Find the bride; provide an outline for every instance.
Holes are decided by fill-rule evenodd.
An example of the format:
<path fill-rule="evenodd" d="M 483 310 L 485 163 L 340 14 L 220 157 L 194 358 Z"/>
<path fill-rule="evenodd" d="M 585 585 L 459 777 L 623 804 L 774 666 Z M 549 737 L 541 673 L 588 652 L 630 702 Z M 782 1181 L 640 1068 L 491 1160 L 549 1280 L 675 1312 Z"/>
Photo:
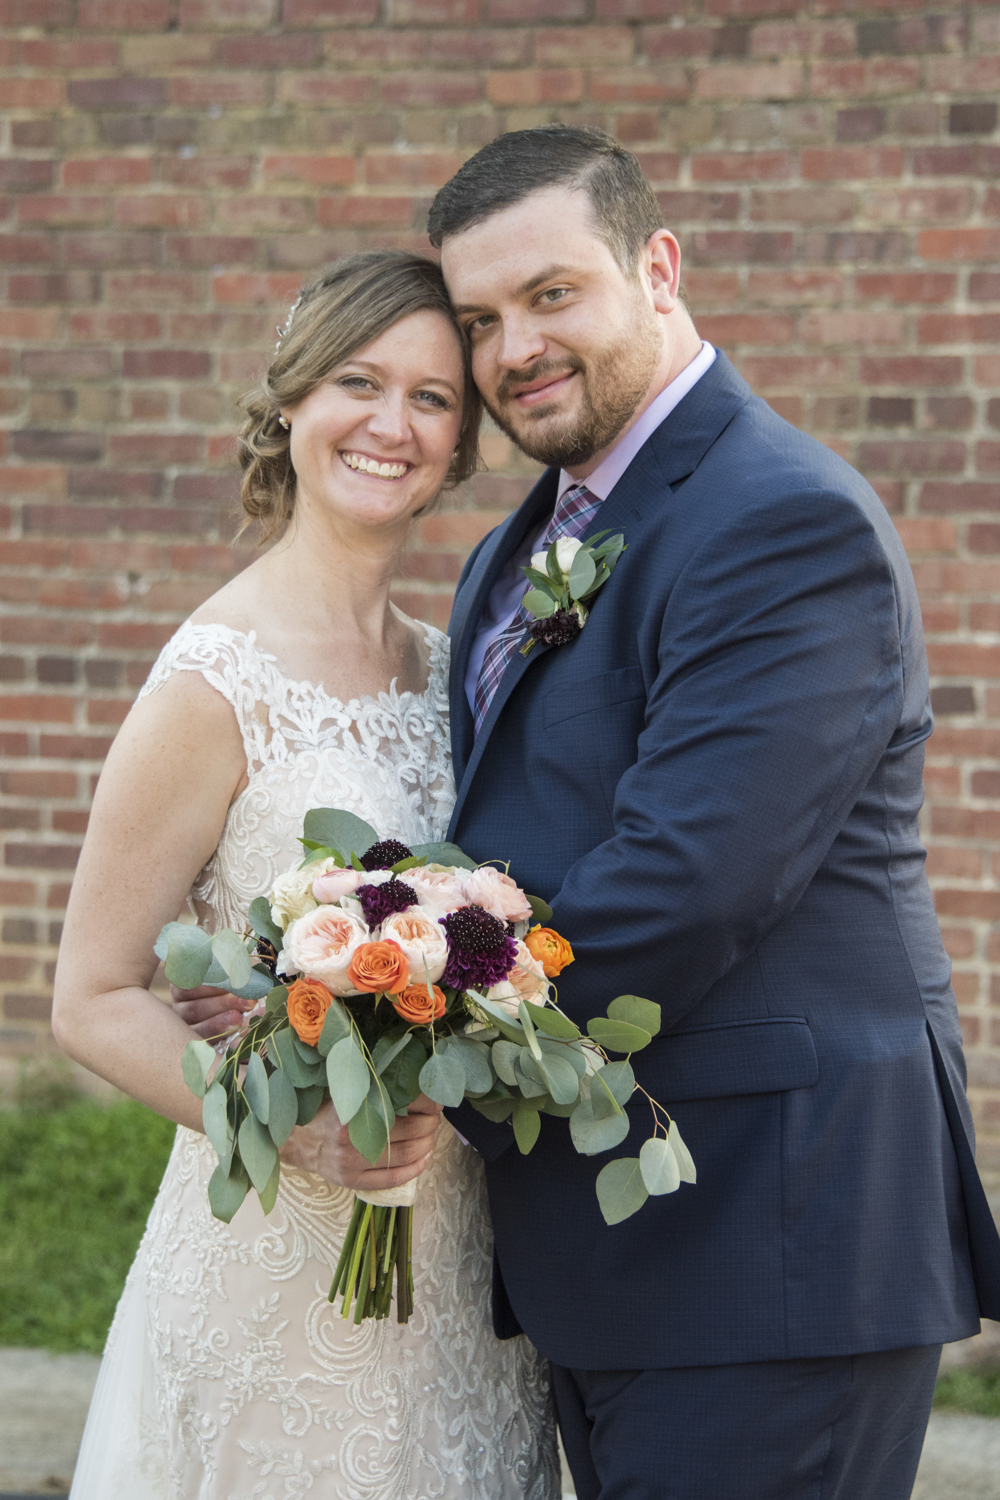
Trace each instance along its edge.
<path fill-rule="evenodd" d="M 241 432 L 244 507 L 276 544 L 191 616 L 164 649 L 114 745 L 101 778 L 69 908 L 56 980 L 53 1026 L 60 1045 L 82 1064 L 179 1124 L 175 1146 L 112 1326 L 74 1479 L 71 1500 L 420 1500 L 553 1500 L 560 1488 L 545 1364 L 523 1337 L 500 1343 L 490 1325 L 492 1240 L 480 1161 L 425 1099 L 395 1125 L 390 1165 L 373 1168 L 352 1148 L 329 1103 L 285 1144 L 278 1202 L 267 1218 L 252 1194 L 228 1226 L 210 1216 L 206 1187 L 216 1160 L 180 1071 L 188 1027 L 150 992 L 156 935 L 187 899 L 207 927 L 243 926 L 248 903 L 301 858 L 301 818 L 311 806 L 347 807 L 388 836 L 412 844 L 444 837 L 454 793 L 448 753 L 448 638 L 407 618 L 389 602 L 389 585 L 412 522 L 445 484 L 475 468 L 479 408 L 461 339 L 435 264 L 405 252 L 368 252 L 345 259 L 301 294 Z M 414 1215 L 415 1312 L 409 1323 L 346 1323 L 326 1298 L 356 1187 L 393 1187 L 422 1173 Z"/>

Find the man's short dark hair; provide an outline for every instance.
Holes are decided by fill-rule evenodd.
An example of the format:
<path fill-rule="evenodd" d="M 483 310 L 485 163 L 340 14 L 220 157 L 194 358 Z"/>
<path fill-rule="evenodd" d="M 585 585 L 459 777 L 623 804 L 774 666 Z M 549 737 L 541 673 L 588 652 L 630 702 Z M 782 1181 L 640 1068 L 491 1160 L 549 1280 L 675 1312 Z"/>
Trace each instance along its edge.
<path fill-rule="evenodd" d="M 609 135 L 596 127 L 581 128 L 555 124 L 503 134 L 475 154 L 438 192 L 431 207 L 428 226 L 430 240 L 434 246 L 526 198 L 531 193 L 548 187 L 565 186 L 585 190 L 590 198 L 596 230 L 627 276 L 635 275 L 639 255 L 651 235 L 664 225 L 659 205 L 634 156 Z"/>

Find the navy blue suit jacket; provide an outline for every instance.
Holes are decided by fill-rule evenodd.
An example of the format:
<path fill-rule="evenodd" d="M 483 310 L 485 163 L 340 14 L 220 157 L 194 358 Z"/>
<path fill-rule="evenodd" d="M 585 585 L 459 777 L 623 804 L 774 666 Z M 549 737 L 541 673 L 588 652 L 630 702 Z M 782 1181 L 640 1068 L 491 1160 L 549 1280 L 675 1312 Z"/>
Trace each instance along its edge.
<path fill-rule="evenodd" d="M 577 959 L 559 978 L 560 1004 L 581 1023 L 623 991 L 650 997 L 663 1007 L 663 1034 L 632 1060 L 638 1080 L 674 1114 L 697 1163 L 698 1179 L 612 1228 L 603 1223 L 593 1185 L 606 1156 L 577 1156 L 564 1120 L 544 1116 L 533 1153 L 520 1155 L 509 1124 L 493 1125 L 466 1105 L 452 1117 L 485 1157 L 498 1260 L 493 1313 L 500 1335 L 523 1331 L 556 1363 L 601 1370 L 836 1355 L 952 1340 L 977 1331 L 980 1311 L 1000 1317 L 1000 1247 L 975 1169 L 957 1013 L 918 838 L 923 748 L 932 725 L 918 602 L 904 550 L 874 491 L 849 465 L 775 415 L 721 356 L 639 452 L 588 530 L 623 530 L 628 547 L 575 642 L 514 657 L 476 739 L 463 685 L 472 641 L 487 594 L 518 545 L 552 513 L 557 473 L 548 470 L 520 508 L 477 547 L 462 576 L 453 612 L 452 728 L 458 797 L 450 834 L 476 860 L 508 859 L 517 882 L 548 899 Z M 631 1103 L 631 1134 L 613 1155 L 636 1154 L 651 1125 L 646 1103 Z"/>

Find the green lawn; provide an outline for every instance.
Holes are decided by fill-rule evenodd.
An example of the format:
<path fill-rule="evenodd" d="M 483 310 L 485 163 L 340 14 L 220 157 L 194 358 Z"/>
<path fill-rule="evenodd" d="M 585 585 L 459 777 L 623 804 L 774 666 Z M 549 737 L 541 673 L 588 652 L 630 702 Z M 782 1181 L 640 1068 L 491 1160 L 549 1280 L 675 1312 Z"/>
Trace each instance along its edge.
<path fill-rule="evenodd" d="M 0 1344 L 100 1352 L 128 1269 L 137 1248 L 171 1148 L 175 1126 L 132 1100 L 107 1106 L 63 1094 L 63 1098 L 0 1112 Z"/>
<path fill-rule="evenodd" d="M 942 1374 L 938 1381 L 935 1396 L 935 1406 L 989 1417 L 1000 1418 L 1000 1370 L 983 1370 L 959 1369 Z"/>

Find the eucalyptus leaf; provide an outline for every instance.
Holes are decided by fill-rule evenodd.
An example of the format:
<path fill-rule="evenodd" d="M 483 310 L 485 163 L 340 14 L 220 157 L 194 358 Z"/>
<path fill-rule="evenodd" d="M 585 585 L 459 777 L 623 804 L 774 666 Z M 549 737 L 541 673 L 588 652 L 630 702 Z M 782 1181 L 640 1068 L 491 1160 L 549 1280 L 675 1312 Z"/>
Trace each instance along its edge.
<path fill-rule="evenodd" d="M 190 931 L 190 925 L 174 921 L 167 923 L 162 927 L 154 945 L 153 952 L 163 962 L 168 956 L 170 939 L 175 929 L 183 928 Z"/>
<path fill-rule="evenodd" d="M 553 580 L 545 573 L 529 565 L 523 566 L 521 570 L 529 581 L 537 588 L 554 596 L 553 591 Z"/>
<path fill-rule="evenodd" d="M 324 1101 L 327 1091 L 322 1085 L 315 1085 L 304 1088 L 295 1089 L 297 1105 L 297 1125 L 302 1126 L 309 1124 L 315 1116 Z"/>
<path fill-rule="evenodd" d="M 279 952 L 283 942 L 283 930 L 272 921 L 270 902 L 264 897 L 257 897 L 250 904 L 248 911 L 248 920 L 257 936 L 266 940 Z"/>
<path fill-rule="evenodd" d="M 683 1140 L 675 1121 L 671 1121 L 668 1133 L 668 1139 L 672 1150 L 678 1162 L 681 1180 L 692 1184 L 696 1183 L 697 1175 L 695 1164 L 690 1152 Z"/>
<path fill-rule="evenodd" d="M 593 584 L 597 569 L 591 552 L 585 547 L 581 547 L 574 556 L 568 579 L 569 592 L 574 599 L 578 599 L 587 593 Z"/>
<path fill-rule="evenodd" d="M 208 1194 L 210 1207 L 214 1217 L 228 1224 L 243 1202 L 249 1189 L 249 1179 L 241 1165 L 237 1162 L 232 1173 L 228 1175 L 221 1163 L 214 1169 L 208 1184 Z"/>
<path fill-rule="evenodd" d="M 579 1038 L 581 1034 L 578 1027 L 570 1020 L 552 1007 L 540 1006 L 525 1000 L 523 1003 L 534 1026 L 538 1031 L 557 1039 L 572 1040 Z"/>
<path fill-rule="evenodd" d="M 523 606 L 530 612 L 531 616 L 537 619 L 548 618 L 557 611 L 558 603 L 549 594 L 539 589 L 531 589 L 526 592 L 522 600 Z"/>
<path fill-rule="evenodd" d="M 203 982 L 212 960 L 212 939 L 198 928 L 179 924 L 172 924 L 172 929 L 168 937 L 165 970 L 168 981 L 182 989 L 197 989 Z"/>
<path fill-rule="evenodd" d="M 298 1122 L 298 1104 L 296 1092 L 283 1069 L 276 1068 L 268 1078 L 269 1108 L 267 1123 L 269 1132 L 276 1146 L 280 1148 L 284 1143 Z"/>
<path fill-rule="evenodd" d="M 525 898 L 531 908 L 534 919 L 537 924 L 547 925 L 552 920 L 553 914 L 551 906 L 540 897 L 525 893 Z"/>
<path fill-rule="evenodd" d="M 421 1089 L 429 1098 L 442 1105 L 454 1107 L 462 1103 L 466 1088 L 466 1076 L 464 1068 L 456 1056 L 440 1050 L 431 1055 L 421 1069 L 419 1080 Z"/>
<path fill-rule="evenodd" d="M 406 1109 L 420 1093 L 419 1074 L 428 1056 L 422 1044 L 411 1034 L 408 1040 L 409 1044 L 385 1069 L 381 1079 L 389 1094 L 395 1111 L 399 1112 Z"/>
<path fill-rule="evenodd" d="M 316 1048 L 302 1040 L 293 1030 L 292 1035 L 292 1045 L 300 1060 L 308 1067 L 314 1067 L 322 1062 L 322 1057 Z"/>
<path fill-rule="evenodd" d="M 594 1155 L 612 1149 L 623 1141 L 628 1134 L 630 1123 L 628 1116 L 623 1112 L 602 1120 L 596 1120 L 589 1099 L 582 1099 L 570 1117 L 570 1133 L 575 1149 L 583 1155 Z"/>
<path fill-rule="evenodd" d="M 516 1103 L 513 1113 L 513 1125 L 516 1142 L 522 1154 L 528 1154 L 536 1143 L 540 1130 L 540 1119 L 538 1111 L 527 1106 L 523 1100 Z"/>
<path fill-rule="evenodd" d="M 611 1093 L 619 1105 L 625 1106 L 635 1090 L 635 1076 L 630 1064 L 626 1061 L 607 1063 L 598 1075 L 603 1083 Z"/>
<path fill-rule="evenodd" d="M 565 1105 L 573 1104 L 579 1098 L 580 1080 L 575 1070 L 567 1059 L 546 1051 L 537 1062 L 537 1066 L 555 1103 Z"/>
<path fill-rule="evenodd" d="M 294 1034 L 290 1027 L 282 1027 L 272 1033 L 268 1040 L 268 1050 L 273 1062 L 287 1072 L 290 1083 L 297 1089 L 315 1086 L 323 1076 L 323 1064 L 309 1065 L 300 1057 L 294 1045 Z"/>
<path fill-rule="evenodd" d="M 576 1109 L 578 1101 L 568 1104 L 559 1104 L 550 1098 L 541 1104 L 541 1111 L 550 1115 L 561 1118 L 570 1118 Z"/>
<path fill-rule="evenodd" d="M 514 1086 L 517 1082 L 514 1070 L 514 1064 L 521 1050 L 520 1045 L 502 1038 L 493 1044 L 492 1051 L 492 1061 L 498 1075 L 507 1084 Z"/>
<path fill-rule="evenodd" d="M 361 1105 L 351 1118 L 349 1126 L 349 1136 L 352 1144 L 372 1165 L 376 1164 L 385 1151 L 394 1118 L 394 1112 L 378 1082 L 374 1078 Z"/>
<path fill-rule="evenodd" d="M 577 1042 L 561 1042 L 539 1034 L 538 1040 L 542 1053 L 563 1058 L 572 1066 L 577 1075 L 578 1079 L 583 1079 L 588 1071 L 586 1061 L 581 1044 Z"/>
<path fill-rule="evenodd" d="M 262 967 L 254 966 L 251 972 L 247 983 L 241 986 L 228 985 L 229 991 L 240 998 L 253 1000 L 255 1002 L 267 996 L 274 984 L 271 974 Z"/>
<path fill-rule="evenodd" d="M 522 1049 L 514 1066 L 516 1085 L 525 1099 L 534 1099 L 546 1094 L 548 1089 L 535 1058 L 528 1048 Z"/>
<path fill-rule="evenodd" d="M 371 1084 L 371 1071 L 365 1056 L 352 1036 L 348 1036 L 335 1044 L 327 1057 L 326 1066 L 328 1084 L 335 1111 L 342 1125 L 349 1122 L 367 1097 Z"/>
<path fill-rule="evenodd" d="M 630 1217 L 641 1208 L 647 1199 L 648 1193 L 642 1178 L 639 1158 L 619 1158 L 607 1164 L 597 1176 L 596 1189 L 600 1208 L 607 1224 L 614 1225 Z"/>
<path fill-rule="evenodd" d="M 524 1030 L 527 1044 L 536 1060 L 541 1057 L 541 1050 L 535 1033 L 535 1029 L 525 1002 L 521 1000 L 518 1007 L 518 1016 Z"/>
<path fill-rule="evenodd" d="M 605 1082 L 601 1072 L 591 1076 L 589 1098 L 591 1108 L 595 1121 L 601 1121 L 622 1114 L 622 1108 L 615 1096 Z"/>
<path fill-rule="evenodd" d="M 239 989 L 249 982 L 251 975 L 251 965 L 244 941 L 237 933 L 229 929 L 222 929 L 211 938 L 213 956 L 225 971 L 230 986 Z"/>
<path fill-rule="evenodd" d="M 210 1143 L 216 1151 L 223 1169 L 228 1172 L 233 1153 L 234 1139 L 232 1128 L 228 1116 L 228 1102 L 225 1090 L 217 1080 L 208 1090 L 203 1100 L 202 1115 L 204 1131 Z"/>
<path fill-rule="evenodd" d="M 386 1069 L 410 1042 L 410 1033 L 407 1032 L 392 1042 L 386 1037 L 381 1037 L 373 1050 L 372 1058 L 377 1076 L 381 1076 Z"/>
<path fill-rule="evenodd" d="M 333 998 L 325 1016 L 324 1023 L 317 1044 L 317 1050 L 321 1056 L 327 1056 L 335 1044 L 344 1038 L 350 1036 L 352 1028 L 350 1018 L 346 1009 L 337 999 Z"/>
<path fill-rule="evenodd" d="M 251 1052 L 243 1085 L 244 1093 L 251 1109 L 261 1123 L 267 1125 L 269 1117 L 269 1092 L 268 1077 L 262 1060 L 258 1053 Z"/>
<path fill-rule="evenodd" d="M 304 817 L 303 832 L 306 838 L 337 850 L 346 858 L 352 853 L 363 854 L 378 841 L 379 836 L 368 823 L 349 812 L 337 809 L 321 808 L 308 811 Z"/>
<path fill-rule="evenodd" d="M 276 1158 L 274 1167 L 266 1185 L 258 1194 L 262 1209 L 265 1215 L 269 1214 L 272 1210 L 276 1201 L 280 1180 L 280 1158 Z"/>
<path fill-rule="evenodd" d="M 473 1099 L 469 1101 L 473 1108 L 494 1123 L 502 1123 L 509 1118 L 516 1105 L 516 1099 L 511 1098 L 493 1100 L 489 1099 Z"/>
<path fill-rule="evenodd" d="M 588 1034 L 603 1048 L 608 1050 L 629 1053 L 640 1050 L 649 1045 L 652 1038 L 648 1030 L 631 1024 L 615 1020 L 596 1017 L 589 1021 L 587 1027 Z"/>
<path fill-rule="evenodd" d="M 645 1030 L 655 1037 L 660 1031 L 662 1016 L 661 1007 L 655 1002 L 632 995 L 621 995 L 611 1001 L 607 1008 L 608 1018 L 635 1026 Z"/>
<path fill-rule="evenodd" d="M 266 996 L 265 1007 L 265 1014 L 271 1014 L 276 1011 L 287 1002 L 288 988 L 283 985 L 277 985 L 272 988 Z"/>
<path fill-rule="evenodd" d="M 466 1091 L 471 1094 L 486 1094 L 491 1088 L 494 1081 L 494 1073 L 490 1063 L 490 1050 L 484 1044 L 475 1042 L 470 1039 L 454 1037 L 451 1044 L 450 1054 L 457 1057 L 464 1070 Z"/>
<path fill-rule="evenodd" d="M 428 862 L 472 870 L 478 868 L 477 864 L 456 845 L 447 841 L 428 843 L 410 846 L 414 855 L 423 856 Z"/>
<path fill-rule="evenodd" d="M 499 1005 L 478 992 L 474 992 L 474 1003 L 488 1015 L 506 1039 L 519 1045 L 524 1045 L 527 1039 L 523 1027 L 515 1020 Z"/>
<path fill-rule="evenodd" d="M 668 1140 L 661 1137 L 653 1137 L 646 1140 L 641 1147 L 639 1159 L 642 1179 L 649 1194 L 658 1196 L 672 1193 L 679 1188 L 681 1180 L 679 1163 L 671 1148 Z"/>
<path fill-rule="evenodd" d="M 252 1113 L 248 1113 L 240 1127 L 238 1138 L 241 1159 L 253 1186 L 260 1193 L 266 1188 L 277 1158 L 277 1151 L 268 1131 Z"/>
<path fill-rule="evenodd" d="M 217 1054 L 207 1041 L 193 1040 L 188 1043 L 182 1056 L 182 1072 L 186 1083 L 191 1092 L 198 1098 L 204 1098 L 208 1087 L 208 1075 L 217 1059 Z"/>
<path fill-rule="evenodd" d="M 397 862 L 391 867 L 392 873 L 398 875 L 410 869 L 423 866 L 427 861 L 425 856 L 412 855 Z"/>

